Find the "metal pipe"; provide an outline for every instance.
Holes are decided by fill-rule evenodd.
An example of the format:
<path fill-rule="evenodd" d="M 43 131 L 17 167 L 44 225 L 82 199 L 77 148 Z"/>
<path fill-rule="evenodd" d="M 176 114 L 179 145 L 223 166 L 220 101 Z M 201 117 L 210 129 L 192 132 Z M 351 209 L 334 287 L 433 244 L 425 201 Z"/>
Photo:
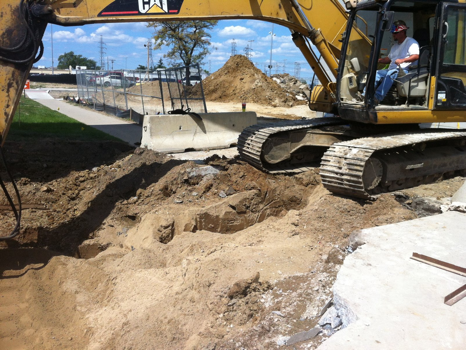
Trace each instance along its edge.
<path fill-rule="evenodd" d="M 290 0 L 293 6 L 297 12 L 300 18 L 305 25 L 309 32 L 313 32 L 315 30 L 311 24 L 303 11 L 297 1 L 298 0 Z"/>

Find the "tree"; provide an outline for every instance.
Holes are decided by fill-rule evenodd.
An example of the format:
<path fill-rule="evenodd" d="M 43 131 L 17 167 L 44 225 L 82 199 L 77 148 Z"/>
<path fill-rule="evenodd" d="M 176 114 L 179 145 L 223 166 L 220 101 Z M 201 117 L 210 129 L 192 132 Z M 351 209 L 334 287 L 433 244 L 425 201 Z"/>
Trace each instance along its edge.
<path fill-rule="evenodd" d="M 211 35 L 207 32 L 216 26 L 218 21 L 213 20 L 209 21 L 190 21 L 152 22 L 148 23 L 148 27 L 153 27 L 155 31 L 154 41 L 155 40 L 154 50 L 160 49 L 163 46 L 167 46 L 171 49 L 163 56 L 175 61 L 178 65 L 182 64 L 187 67 L 186 71 L 187 83 L 189 85 L 190 70 L 188 66 L 201 62 L 204 57 L 209 53 L 210 39 Z"/>
<path fill-rule="evenodd" d="M 70 65 L 71 66 L 76 69 L 76 66 L 85 66 L 89 69 L 93 68 L 97 69 L 101 69 L 100 68 L 94 60 L 86 58 L 81 55 L 75 55 L 73 51 L 71 51 L 63 54 L 58 57 L 58 64 L 57 68 L 60 69 L 68 69 Z"/>
<path fill-rule="evenodd" d="M 154 68 L 159 69 L 165 69 L 166 67 L 163 62 L 162 58 L 160 58 L 158 63 L 156 67 Z"/>
<path fill-rule="evenodd" d="M 146 66 L 139 64 L 137 68 L 135 69 L 138 70 L 145 70 L 148 68 Z"/>

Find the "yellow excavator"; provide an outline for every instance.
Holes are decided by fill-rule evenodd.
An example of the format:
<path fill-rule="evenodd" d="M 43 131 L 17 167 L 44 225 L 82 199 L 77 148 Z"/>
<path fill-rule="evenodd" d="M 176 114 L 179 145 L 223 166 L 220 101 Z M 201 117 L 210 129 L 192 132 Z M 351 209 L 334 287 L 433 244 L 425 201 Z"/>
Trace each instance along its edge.
<path fill-rule="evenodd" d="M 242 158 L 259 169 L 272 173 L 292 173 L 319 166 L 323 185 L 333 193 L 369 199 L 378 194 L 433 181 L 442 177 L 465 173 L 466 69 L 465 65 L 466 17 L 465 0 L 318 0 L 89 0 L 2 0 L 0 11 L 0 104 L 2 108 L 0 127 L 2 147 L 33 62 L 39 61 L 43 48 L 41 40 L 48 23 L 67 26 L 115 22 L 251 19 L 270 22 L 290 28 L 292 40 L 301 51 L 322 84 L 313 89 L 309 108 L 326 113 L 322 118 L 250 126 L 244 130 L 238 139 L 238 150 Z M 417 40 L 420 46 L 419 61 L 406 73 L 401 71 L 385 100 L 375 101 L 375 79 L 377 70 L 382 68 L 377 59 L 388 54 L 392 42 L 391 27 L 395 20 L 402 20 L 408 25 L 408 34 Z"/>

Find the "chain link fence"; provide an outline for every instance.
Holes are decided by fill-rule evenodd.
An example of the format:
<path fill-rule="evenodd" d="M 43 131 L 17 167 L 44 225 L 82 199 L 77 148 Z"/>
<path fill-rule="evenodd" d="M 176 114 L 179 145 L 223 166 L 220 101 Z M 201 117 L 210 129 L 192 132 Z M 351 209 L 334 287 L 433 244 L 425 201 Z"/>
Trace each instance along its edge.
<path fill-rule="evenodd" d="M 142 124 L 144 115 L 166 114 L 176 110 L 190 111 L 197 113 L 207 113 L 202 82 L 202 77 L 199 65 L 192 66 L 158 70 L 152 73 L 146 71 L 128 70 L 102 70 L 98 71 L 84 70 L 77 71 L 76 77 L 78 90 L 79 102 L 96 110 L 103 111 Z"/>

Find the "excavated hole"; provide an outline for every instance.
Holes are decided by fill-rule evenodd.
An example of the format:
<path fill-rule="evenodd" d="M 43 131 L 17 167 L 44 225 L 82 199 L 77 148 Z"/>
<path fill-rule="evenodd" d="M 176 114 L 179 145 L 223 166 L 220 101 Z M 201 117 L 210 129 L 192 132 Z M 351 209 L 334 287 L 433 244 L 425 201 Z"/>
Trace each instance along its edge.
<path fill-rule="evenodd" d="M 134 249 L 145 242 L 169 244 L 175 236 L 185 232 L 209 231 L 224 234 L 233 234 L 263 221 L 272 216 L 282 217 L 290 210 L 298 210 L 306 205 L 310 192 L 319 182 L 317 171 L 297 176 L 274 176 L 263 173 L 237 159 L 230 159 L 212 156 L 203 163 L 177 161 L 151 151 L 138 150 L 121 154 L 114 162 L 87 164 L 80 165 L 81 169 L 70 163 L 68 174 L 63 169 L 69 157 L 60 157 L 60 162 L 41 174 L 35 171 L 33 176 L 26 178 L 27 169 L 18 173 L 24 203 L 35 203 L 23 216 L 22 232 L 13 245 L 20 247 L 44 248 L 66 255 L 85 259 L 92 258 L 109 247 L 115 245 Z M 139 235 L 145 236 L 128 243 L 130 239 Z M 53 175 L 60 168 L 59 176 Z"/>
<path fill-rule="evenodd" d="M 162 201 L 153 207 L 150 213 L 141 216 L 141 221 L 135 229 L 128 232 L 126 244 L 133 249 L 143 245 L 162 243 L 167 245 L 176 236 L 186 232 L 208 231 L 223 234 L 232 234 L 246 229 L 271 217 L 281 217 L 291 210 L 299 210 L 305 206 L 311 192 L 320 181 L 316 172 L 311 172 L 297 176 L 273 176 L 265 174 L 248 165 L 242 164 L 235 160 L 213 156 L 203 166 L 190 162 L 174 169 L 156 184 L 147 188 L 153 195 L 157 192 Z"/>

